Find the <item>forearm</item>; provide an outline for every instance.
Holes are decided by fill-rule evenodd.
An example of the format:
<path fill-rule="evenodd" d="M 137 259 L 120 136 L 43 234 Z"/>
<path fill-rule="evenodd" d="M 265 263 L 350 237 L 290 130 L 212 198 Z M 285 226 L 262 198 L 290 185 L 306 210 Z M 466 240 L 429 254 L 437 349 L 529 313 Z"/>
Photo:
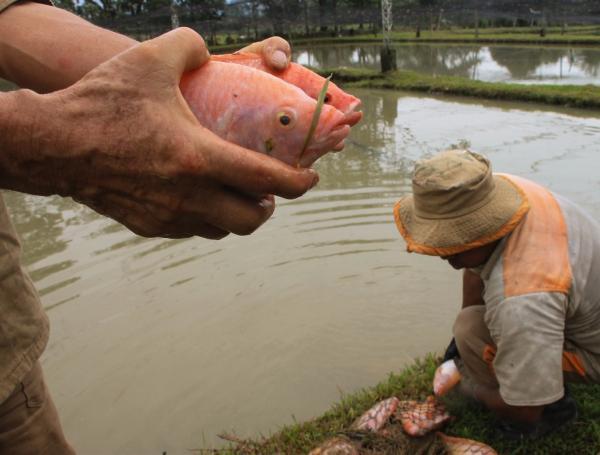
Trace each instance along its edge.
<path fill-rule="evenodd" d="M 540 418 L 543 410 L 543 406 L 513 406 L 506 403 L 500 395 L 499 390 L 477 384 L 473 392 L 474 398 L 481 402 L 490 410 L 500 417 L 512 421 L 527 424 L 533 424 Z"/>
<path fill-rule="evenodd" d="M 10 80 L 22 87 L 41 92 L 48 92 L 64 88 L 74 83 L 96 66 L 124 50 L 134 45 L 136 41 L 123 35 L 98 27 L 67 11 L 42 4 L 24 2 L 13 5 L 0 14 L 0 77 Z"/>
<path fill-rule="evenodd" d="M 482 279 L 475 273 L 468 270 L 463 271 L 463 299 L 462 308 L 474 305 L 484 305 L 485 303 L 482 296 L 484 289 L 484 285 Z"/>

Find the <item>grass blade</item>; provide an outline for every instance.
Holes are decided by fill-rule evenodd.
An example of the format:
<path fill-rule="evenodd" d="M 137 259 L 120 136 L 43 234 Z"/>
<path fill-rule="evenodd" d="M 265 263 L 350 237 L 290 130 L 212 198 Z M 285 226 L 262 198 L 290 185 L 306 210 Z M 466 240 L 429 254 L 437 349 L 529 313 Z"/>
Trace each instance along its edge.
<path fill-rule="evenodd" d="M 315 112 L 314 112 L 310 127 L 306 138 L 300 155 L 298 161 L 298 166 L 305 151 L 313 136 L 319 121 L 320 116 L 326 95 L 328 87 L 332 74 L 330 74 L 325 80 L 323 87 L 320 92 L 317 101 Z"/>

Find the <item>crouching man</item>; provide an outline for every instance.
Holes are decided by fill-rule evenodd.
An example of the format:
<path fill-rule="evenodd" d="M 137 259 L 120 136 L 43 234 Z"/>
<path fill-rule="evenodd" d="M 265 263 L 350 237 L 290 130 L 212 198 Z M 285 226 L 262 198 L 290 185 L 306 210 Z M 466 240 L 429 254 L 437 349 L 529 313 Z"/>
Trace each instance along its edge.
<path fill-rule="evenodd" d="M 463 269 L 463 305 L 454 325 L 455 354 L 460 355 L 463 390 L 500 417 L 500 430 L 507 438 L 516 439 L 541 436 L 575 419 L 577 415 L 576 403 L 564 388 L 565 381 L 600 383 L 600 225 L 580 208 L 566 199 L 531 181 L 515 176 L 492 173 L 490 162 L 481 155 L 466 150 L 450 150 L 416 164 L 412 180 L 413 193 L 399 200 L 394 209 L 396 224 L 407 245 L 408 251 L 440 257 L 456 269 Z M 453 357 L 451 346 L 445 357 Z"/>

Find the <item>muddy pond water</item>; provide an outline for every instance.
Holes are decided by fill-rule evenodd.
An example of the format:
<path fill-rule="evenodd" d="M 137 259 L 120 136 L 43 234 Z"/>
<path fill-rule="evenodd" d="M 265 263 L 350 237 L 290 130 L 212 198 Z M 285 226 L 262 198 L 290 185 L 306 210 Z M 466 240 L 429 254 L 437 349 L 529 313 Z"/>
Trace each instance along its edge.
<path fill-rule="evenodd" d="M 81 454 L 189 454 L 189 449 L 219 445 L 218 432 L 231 430 L 244 437 L 270 433 L 285 424 L 318 416 L 343 394 L 373 385 L 426 353 L 442 351 L 449 340 L 453 318 L 459 306 L 460 274 L 438 259 L 407 254 L 393 222 L 392 204 L 410 189 L 410 173 L 415 160 L 447 147 L 467 145 L 491 157 L 495 170 L 529 177 L 572 199 L 600 218 L 600 114 L 589 111 L 559 110 L 533 105 L 425 97 L 390 91 L 355 90 L 364 103 L 365 120 L 355 128 L 344 152 L 325 156 L 316 166 L 322 176 L 318 187 L 296 201 L 279 200 L 275 216 L 250 237 L 230 237 L 218 242 L 198 238 L 183 240 L 143 239 L 68 199 L 35 197 L 16 193 L 4 194 L 24 244 L 24 260 L 36 283 L 52 323 L 50 343 L 41 360 L 70 441 Z"/>
<path fill-rule="evenodd" d="M 536 46 L 516 45 L 430 44 L 409 43 L 394 45 L 398 69 L 409 70 L 428 75 L 447 76 L 457 76 L 489 82 L 509 82 L 531 84 L 547 83 L 558 84 L 600 84 L 600 47 Z M 348 45 L 322 45 L 303 48 L 299 47 L 295 50 L 295 60 L 303 64 L 317 67 L 334 68 L 339 66 L 380 68 L 380 44 L 350 44 Z"/>

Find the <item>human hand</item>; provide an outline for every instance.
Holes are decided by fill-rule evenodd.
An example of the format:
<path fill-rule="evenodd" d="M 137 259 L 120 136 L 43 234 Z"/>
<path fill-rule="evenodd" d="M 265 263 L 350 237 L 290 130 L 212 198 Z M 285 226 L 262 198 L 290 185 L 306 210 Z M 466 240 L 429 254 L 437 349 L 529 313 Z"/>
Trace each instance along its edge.
<path fill-rule="evenodd" d="M 275 36 L 274 37 L 270 37 L 262 41 L 253 43 L 241 49 L 237 52 L 243 52 L 259 54 L 263 57 L 264 62 L 270 67 L 275 70 L 282 70 L 286 68 L 290 61 L 291 57 L 291 49 L 289 43 L 281 37 Z"/>
<path fill-rule="evenodd" d="M 43 95 L 23 90 L 14 92 L 14 106 L 21 122 L 6 142 L 5 153 L 0 154 L 0 176 L 5 188 L 37 194 L 58 194 L 69 196 L 118 221 L 139 235 L 150 237 L 159 236 L 176 238 L 196 235 L 217 239 L 230 233 L 249 234 L 269 218 L 275 208 L 273 194 L 289 198 L 298 197 L 317 183 L 319 177 L 314 170 L 293 168 L 277 160 L 224 141 L 199 124 L 180 92 L 179 83 L 182 73 L 200 66 L 210 57 L 202 39 L 190 29 L 180 28 L 127 50 L 94 69 L 75 84 L 64 90 Z"/>

